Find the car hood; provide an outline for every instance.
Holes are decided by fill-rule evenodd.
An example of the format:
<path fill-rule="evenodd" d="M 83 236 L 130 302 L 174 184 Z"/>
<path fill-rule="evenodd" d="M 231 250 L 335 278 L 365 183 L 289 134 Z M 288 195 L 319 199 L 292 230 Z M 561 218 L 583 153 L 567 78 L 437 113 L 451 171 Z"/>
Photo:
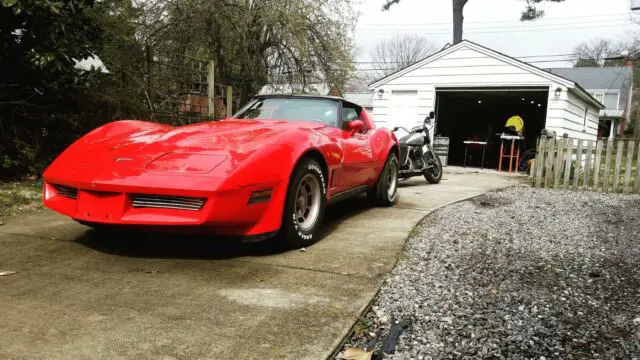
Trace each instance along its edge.
<path fill-rule="evenodd" d="M 70 147 L 56 162 L 66 165 L 101 169 L 117 167 L 137 168 L 141 170 L 163 172 L 184 172 L 207 173 L 220 164 L 227 163 L 226 172 L 230 172 L 235 167 L 259 149 L 276 145 L 278 137 L 283 136 L 296 129 L 319 129 L 327 126 L 320 123 L 261 120 L 246 120 L 227 119 L 220 121 L 203 123 L 179 127 L 158 126 L 135 131 L 107 132 L 88 135 Z"/>

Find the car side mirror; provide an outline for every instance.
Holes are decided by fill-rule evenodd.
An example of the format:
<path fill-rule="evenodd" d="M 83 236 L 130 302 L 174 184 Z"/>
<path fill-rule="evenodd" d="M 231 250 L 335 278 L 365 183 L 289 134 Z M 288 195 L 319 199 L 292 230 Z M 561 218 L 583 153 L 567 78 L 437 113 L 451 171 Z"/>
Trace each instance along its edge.
<path fill-rule="evenodd" d="M 364 124 L 363 121 L 359 120 L 353 120 L 348 123 L 348 124 L 352 134 L 360 131 L 364 128 Z"/>

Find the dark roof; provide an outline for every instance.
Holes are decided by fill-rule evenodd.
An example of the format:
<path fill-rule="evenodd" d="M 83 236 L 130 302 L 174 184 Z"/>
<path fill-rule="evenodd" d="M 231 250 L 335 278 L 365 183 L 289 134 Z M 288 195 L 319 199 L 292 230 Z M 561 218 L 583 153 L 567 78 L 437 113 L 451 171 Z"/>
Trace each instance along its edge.
<path fill-rule="evenodd" d="M 547 71 L 570 80 L 579 84 L 586 89 L 614 89 L 618 90 L 629 86 L 633 75 L 632 67 L 574 67 L 572 68 L 555 68 L 547 69 Z"/>
<path fill-rule="evenodd" d="M 343 102 L 361 109 L 362 106 L 345 99 L 341 97 L 326 95 L 294 95 L 272 94 L 264 94 L 262 95 L 256 95 L 252 98 L 262 99 L 275 98 L 289 98 L 293 99 L 297 98 L 302 99 L 313 99 L 330 100 Z"/>

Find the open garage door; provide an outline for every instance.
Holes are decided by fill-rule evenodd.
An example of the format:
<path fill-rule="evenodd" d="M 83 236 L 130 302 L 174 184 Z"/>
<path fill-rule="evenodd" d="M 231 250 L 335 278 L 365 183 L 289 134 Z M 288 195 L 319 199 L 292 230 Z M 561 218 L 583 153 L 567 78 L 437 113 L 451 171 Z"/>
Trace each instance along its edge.
<path fill-rule="evenodd" d="M 517 115 L 524 119 L 524 132 L 525 140 L 520 144 L 522 153 L 535 148 L 536 140 L 545 125 L 547 112 L 548 88 L 437 88 L 436 93 L 436 124 L 435 135 L 449 137 L 449 165 L 463 165 L 465 158 L 465 140 L 487 142 L 484 167 L 493 168 L 498 168 L 500 142 L 500 136 L 505 130 L 505 124 L 510 117 Z M 467 160 L 467 166 L 474 166 L 481 167 L 482 145 L 468 145 Z"/>

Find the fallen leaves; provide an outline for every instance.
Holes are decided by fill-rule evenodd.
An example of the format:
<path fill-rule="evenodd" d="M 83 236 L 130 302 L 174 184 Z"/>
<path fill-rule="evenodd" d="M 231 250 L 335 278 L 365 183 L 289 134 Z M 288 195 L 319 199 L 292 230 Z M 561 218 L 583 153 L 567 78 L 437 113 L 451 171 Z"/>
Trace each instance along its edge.
<path fill-rule="evenodd" d="M 341 359 L 346 360 L 371 360 L 373 355 L 373 350 L 369 351 L 359 348 L 347 348 L 343 353 L 341 357 Z"/>

